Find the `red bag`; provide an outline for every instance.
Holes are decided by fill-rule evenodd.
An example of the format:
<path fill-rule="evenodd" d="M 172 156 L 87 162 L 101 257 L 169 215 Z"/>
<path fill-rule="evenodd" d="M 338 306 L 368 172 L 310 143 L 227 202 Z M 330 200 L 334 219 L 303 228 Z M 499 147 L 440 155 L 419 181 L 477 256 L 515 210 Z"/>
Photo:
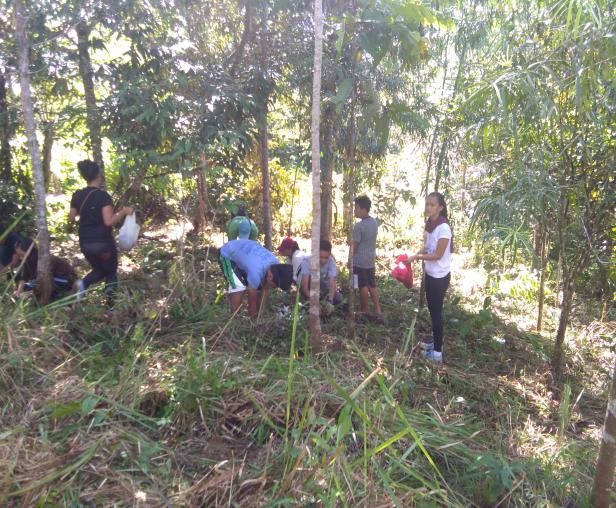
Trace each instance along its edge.
<path fill-rule="evenodd" d="M 408 261 L 409 258 L 407 254 L 403 254 L 396 257 L 395 262 L 396 263 L 394 267 L 391 271 L 391 274 L 393 278 L 403 283 L 409 289 L 413 287 L 413 274 L 412 269 Z"/>

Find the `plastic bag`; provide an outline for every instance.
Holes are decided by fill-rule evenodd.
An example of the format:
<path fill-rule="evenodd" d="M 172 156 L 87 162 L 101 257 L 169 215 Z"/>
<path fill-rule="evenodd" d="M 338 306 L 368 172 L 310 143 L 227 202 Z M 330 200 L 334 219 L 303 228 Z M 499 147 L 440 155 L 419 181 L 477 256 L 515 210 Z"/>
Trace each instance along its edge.
<path fill-rule="evenodd" d="M 396 263 L 394 267 L 391 271 L 391 274 L 393 278 L 403 283 L 409 289 L 413 287 L 413 274 L 411 266 L 408 263 L 408 259 L 409 259 L 407 254 L 403 254 L 396 257 L 395 262 Z"/>
<path fill-rule="evenodd" d="M 117 238 L 118 244 L 121 250 L 127 251 L 133 248 L 137 242 L 140 228 L 136 221 L 136 215 L 134 212 L 133 214 L 126 216 L 123 224 L 119 231 Z"/>

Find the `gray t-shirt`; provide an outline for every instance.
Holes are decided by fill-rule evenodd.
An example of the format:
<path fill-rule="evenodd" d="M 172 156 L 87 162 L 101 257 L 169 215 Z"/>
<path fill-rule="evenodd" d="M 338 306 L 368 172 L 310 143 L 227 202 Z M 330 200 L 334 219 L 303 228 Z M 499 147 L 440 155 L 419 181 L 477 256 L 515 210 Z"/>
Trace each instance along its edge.
<path fill-rule="evenodd" d="M 376 246 L 376 240 L 378 229 L 378 223 L 373 217 L 367 216 L 355 224 L 353 230 L 353 241 L 359 243 L 353 254 L 353 266 L 360 268 L 375 268 Z"/>
<path fill-rule="evenodd" d="M 324 265 L 320 267 L 320 284 L 328 283 L 330 279 L 337 276 L 337 268 L 334 259 L 330 256 L 327 261 Z M 310 277 L 311 273 L 310 260 L 310 256 L 306 256 L 303 260 L 301 266 L 300 277 L 306 276 Z"/>

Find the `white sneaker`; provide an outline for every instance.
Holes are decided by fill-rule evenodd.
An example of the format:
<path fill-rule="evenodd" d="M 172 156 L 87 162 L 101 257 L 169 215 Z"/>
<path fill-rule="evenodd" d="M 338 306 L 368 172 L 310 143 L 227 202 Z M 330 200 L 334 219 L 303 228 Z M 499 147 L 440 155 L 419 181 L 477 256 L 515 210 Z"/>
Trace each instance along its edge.
<path fill-rule="evenodd" d="M 437 363 L 442 363 L 442 352 L 438 352 L 433 350 L 429 350 L 422 353 L 422 357 L 427 360 Z"/>

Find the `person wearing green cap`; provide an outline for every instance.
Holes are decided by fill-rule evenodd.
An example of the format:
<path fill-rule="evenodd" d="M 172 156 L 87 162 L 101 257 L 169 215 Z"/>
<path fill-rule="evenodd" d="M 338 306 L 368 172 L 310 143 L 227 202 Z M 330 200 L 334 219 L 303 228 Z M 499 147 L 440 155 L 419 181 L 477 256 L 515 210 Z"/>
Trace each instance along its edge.
<path fill-rule="evenodd" d="M 258 236 L 258 229 L 254 221 L 247 217 L 246 212 L 242 207 L 237 212 L 236 216 L 229 220 L 226 225 L 226 229 L 228 240 L 235 240 L 239 238 L 244 239 L 257 240 Z M 250 229 L 248 236 L 240 236 L 240 225 L 244 224 L 244 228 L 246 221 L 249 225 Z M 244 230 L 243 235 L 245 235 L 245 230 Z"/>

